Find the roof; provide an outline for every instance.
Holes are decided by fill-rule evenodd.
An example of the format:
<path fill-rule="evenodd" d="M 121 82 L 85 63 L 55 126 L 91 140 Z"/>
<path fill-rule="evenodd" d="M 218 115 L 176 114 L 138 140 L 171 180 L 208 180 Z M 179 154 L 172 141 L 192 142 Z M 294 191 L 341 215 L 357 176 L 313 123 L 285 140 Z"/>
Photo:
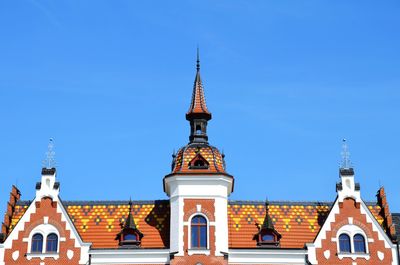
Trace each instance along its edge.
<path fill-rule="evenodd" d="M 193 88 L 191 103 L 188 112 L 186 113 L 186 117 L 188 120 L 191 116 L 199 114 L 203 115 L 207 120 L 211 119 L 211 114 L 208 110 L 206 103 L 203 86 L 202 83 L 200 73 L 199 58 L 197 61 L 197 68 L 196 75 Z"/>
<path fill-rule="evenodd" d="M 62 201 L 65 208 L 84 242 L 93 242 L 92 248 L 118 248 L 118 242 L 116 238 L 129 212 L 129 201 Z M 269 208 L 269 214 L 274 225 L 275 230 L 282 235 L 280 242 L 282 248 L 303 248 L 305 244 L 313 241 L 325 220 L 334 202 L 319 202 L 315 201 L 307 202 L 270 201 Z M 158 200 L 154 201 L 132 201 L 132 214 L 138 229 L 143 233 L 142 248 L 169 248 L 169 231 L 170 209 L 168 200 Z M 256 223 L 262 224 L 265 217 L 265 201 L 228 201 L 229 248 L 257 248 L 254 236 L 259 232 Z M 14 227 L 28 207 L 30 203 L 29 201 L 19 201 L 16 206 L 11 225 L 11 229 Z M 384 221 L 379 214 L 381 209 L 376 203 L 366 202 L 367 206 L 380 224 Z M 400 214 L 394 214 L 394 220 L 400 221 Z"/>
<path fill-rule="evenodd" d="M 129 201 L 62 201 L 63 204 L 81 237 L 84 242 L 92 242 L 92 248 L 118 248 L 118 243 L 117 236 L 121 230 L 129 213 Z M 169 215 L 170 209 L 168 200 L 157 200 L 155 201 L 132 201 L 132 214 L 137 227 L 144 236 L 141 242 L 142 248 L 169 248 Z M 11 225 L 11 229 L 13 228 L 29 206 L 29 201 L 19 201 L 16 206 Z"/>
<path fill-rule="evenodd" d="M 225 169 L 224 158 L 223 156 L 216 147 L 211 146 L 206 143 L 191 143 L 179 149 L 176 155 L 173 160 L 172 169 L 172 173 L 186 172 L 207 173 L 225 173 Z M 199 153 L 209 164 L 207 169 L 190 169 L 189 164 Z"/>
<path fill-rule="evenodd" d="M 395 226 L 396 237 L 399 242 L 400 238 L 400 213 L 392 213 L 392 216 L 393 222 Z"/>
<path fill-rule="evenodd" d="M 299 202 L 277 201 L 270 201 L 269 208 L 269 214 L 274 224 L 275 230 L 281 234 L 280 244 L 282 248 L 303 248 L 306 243 L 312 243 L 328 215 L 334 202 Z M 230 201 L 228 207 L 229 243 L 229 248 L 256 248 L 256 240 L 254 236 L 258 233 L 257 224 L 262 224 L 265 218 L 266 210 L 264 201 Z M 380 224 L 384 221 L 379 214 L 381 208 L 375 203 L 368 202 L 367 205 Z"/>

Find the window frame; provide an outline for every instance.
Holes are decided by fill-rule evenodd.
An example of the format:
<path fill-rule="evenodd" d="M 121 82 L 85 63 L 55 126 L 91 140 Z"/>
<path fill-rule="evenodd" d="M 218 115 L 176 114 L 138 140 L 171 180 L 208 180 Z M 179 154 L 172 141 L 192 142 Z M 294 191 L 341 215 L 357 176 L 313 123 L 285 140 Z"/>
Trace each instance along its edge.
<path fill-rule="evenodd" d="M 365 254 L 367 253 L 366 242 L 366 238 L 360 233 L 355 233 L 353 237 L 354 251 L 353 253 L 361 254 Z M 356 239 L 355 241 L 356 236 L 360 236 L 362 238 L 362 242 L 363 244 L 362 243 L 364 250 L 362 251 L 357 251 L 356 248 L 356 243 L 355 245 Z"/>
<path fill-rule="evenodd" d="M 349 233 L 343 232 L 340 235 L 339 233 L 338 240 L 338 251 L 339 249 L 338 253 L 349 254 L 349 253 L 353 253 L 352 239 L 351 235 L 347 234 Z M 346 236 L 348 240 L 349 250 L 350 251 L 343 251 L 341 247 L 341 242 L 340 237 L 342 236 Z"/>
<path fill-rule="evenodd" d="M 198 212 L 195 213 L 189 217 L 188 222 L 188 248 L 189 250 L 193 250 L 204 251 L 204 250 L 208 251 L 210 248 L 209 249 L 210 243 L 209 245 L 210 235 L 210 230 L 209 232 L 210 227 L 210 223 L 209 219 L 205 214 Z M 192 219 L 197 216 L 200 216 L 204 218 L 206 222 L 206 245 L 205 249 L 204 247 L 193 247 L 192 244 Z"/>
<path fill-rule="evenodd" d="M 343 226 L 339 229 L 338 230 L 336 234 L 336 238 L 332 238 L 332 241 L 336 241 L 337 245 L 337 254 L 340 260 L 341 259 L 345 257 L 362 258 L 366 258 L 370 257 L 369 246 L 370 239 L 369 239 L 367 235 L 362 228 L 358 226 L 353 224 L 353 220 L 349 219 L 349 224 L 347 224 Z M 348 252 L 340 252 L 340 247 L 339 236 L 344 233 L 347 234 L 350 238 L 351 252 L 347 253 Z M 355 252 L 354 241 L 354 236 L 356 235 L 359 234 L 364 237 L 365 248 L 365 252 Z"/>
<path fill-rule="evenodd" d="M 33 234 L 30 241 L 31 241 L 30 247 L 30 251 L 28 252 L 32 253 L 36 253 L 39 254 L 43 253 L 44 243 L 44 237 L 42 233 L 38 232 L 37 232 Z M 35 241 L 34 237 L 38 235 L 39 236 L 41 236 L 41 250 L 39 251 L 33 251 L 34 241 Z"/>
<path fill-rule="evenodd" d="M 59 237 L 56 233 L 52 232 L 50 232 L 46 237 L 46 246 L 45 253 L 58 253 Z M 54 252 L 53 250 L 51 251 L 48 250 L 49 238 L 51 236 L 54 235 L 56 238 L 56 242 L 55 246 L 56 250 Z"/>
<path fill-rule="evenodd" d="M 61 237 L 59 232 L 56 227 L 48 223 L 43 223 L 33 228 L 30 232 L 28 237 L 27 238 L 23 238 L 23 241 L 28 242 L 27 250 L 27 254 L 28 260 L 29 260 L 34 257 L 59 257 L 60 241 L 66 241 L 64 240 L 66 239 Z M 40 252 L 32 252 L 32 242 L 33 236 L 36 234 L 41 234 L 43 237 L 42 247 L 42 251 Z M 51 234 L 55 234 L 57 237 L 57 252 L 47 252 L 47 237 Z"/>

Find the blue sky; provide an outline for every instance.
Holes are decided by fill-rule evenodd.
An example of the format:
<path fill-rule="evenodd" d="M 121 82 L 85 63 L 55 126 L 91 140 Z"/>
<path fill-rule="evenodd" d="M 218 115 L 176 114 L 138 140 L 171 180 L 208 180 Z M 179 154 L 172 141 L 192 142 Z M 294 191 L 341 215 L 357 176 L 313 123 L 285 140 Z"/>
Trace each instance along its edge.
<path fill-rule="evenodd" d="M 18 0 L 0 2 L 0 209 L 4 212 L 11 184 L 17 183 L 25 199 L 33 199 L 49 137 L 54 137 L 62 199 L 69 200 L 160 199 L 166 198 L 162 188 L 162 177 L 170 172 L 171 153 L 188 142 L 189 126 L 184 115 L 189 106 L 195 72 L 196 45 L 200 45 L 202 74 L 209 109 L 214 114 L 208 128 L 210 143 L 225 151 L 228 172 L 236 177 L 235 190 L 230 199 L 259 200 L 307 200 L 331 201 L 335 199 L 342 138 L 347 138 L 362 196 L 367 201 L 373 200 L 380 185 L 385 185 L 392 212 L 400 212 L 400 154 L 400 103 L 400 1 L 286 1 L 86 1 Z"/>

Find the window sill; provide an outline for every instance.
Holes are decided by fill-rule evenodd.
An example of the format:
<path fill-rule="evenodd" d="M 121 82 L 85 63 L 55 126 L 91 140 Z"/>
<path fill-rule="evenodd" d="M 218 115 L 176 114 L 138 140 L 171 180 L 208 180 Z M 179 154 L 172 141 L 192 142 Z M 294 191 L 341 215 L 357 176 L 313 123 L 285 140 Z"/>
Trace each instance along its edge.
<path fill-rule="evenodd" d="M 368 253 L 337 253 L 338 258 L 341 260 L 344 258 L 353 258 L 351 259 L 356 260 L 358 258 L 362 258 L 368 260 L 370 259 L 370 254 Z"/>
<path fill-rule="evenodd" d="M 210 254 L 210 250 L 208 249 L 188 249 L 188 254 L 189 256 L 196 255 L 204 255 L 209 256 Z"/>
<path fill-rule="evenodd" d="M 59 253 L 27 253 L 26 256 L 27 259 L 30 260 L 33 258 L 41 258 L 39 259 L 44 260 L 46 258 L 52 258 L 56 260 L 60 259 L 59 258 Z"/>

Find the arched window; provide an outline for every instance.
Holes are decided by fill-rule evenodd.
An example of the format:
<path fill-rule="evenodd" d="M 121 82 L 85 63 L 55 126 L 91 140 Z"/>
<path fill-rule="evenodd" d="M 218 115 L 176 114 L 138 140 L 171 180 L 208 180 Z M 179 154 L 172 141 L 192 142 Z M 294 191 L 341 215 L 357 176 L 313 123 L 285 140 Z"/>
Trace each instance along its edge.
<path fill-rule="evenodd" d="M 43 247 L 43 236 L 41 234 L 37 233 L 32 236 L 31 248 L 31 252 L 34 253 L 42 253 Z"/>
<path fill-rule="evenodd" d="M 54 233 L 52 233 L 47 236 L 46 251 L 47 252 L 57 252 L 58 248 L 58 236 Z"/>
<path fill-rule="evenodd" d="M 360 234 L 356 234 L 353 239 L 354 243 L 354 252 L 359 253 L 366 253 L 365 238 Z"/>
<path fill-rule="evenodd" d="M 341 234 L 339 237 L 339 247 L 340 252 L 345 253 L 350 253 L 351 251 L 350 237 L 346 234 Z"/>
<path fill-rule="evenodd" d="M 191 223 L 191 248 L 198 248 L 203 249 L 207 248 L 207 221 L 204 217 L 200 215 L 197 215 L 192 218 Z"/>

